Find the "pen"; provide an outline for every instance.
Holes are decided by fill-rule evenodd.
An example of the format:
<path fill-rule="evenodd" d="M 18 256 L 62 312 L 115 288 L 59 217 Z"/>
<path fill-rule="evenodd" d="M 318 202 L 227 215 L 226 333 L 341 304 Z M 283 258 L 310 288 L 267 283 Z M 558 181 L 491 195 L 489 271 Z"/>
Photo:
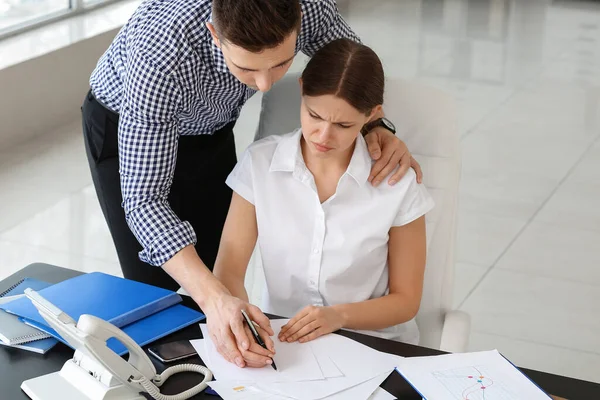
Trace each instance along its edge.
<path fill-rule="evenodd" d="M 253 322 L 250 319 L 244 310 L 241 310 L 243 317 L 249 328 L 256 342 L 263 348 L 268 350 L 266 345 L 260 337 L 255 327 Z M 275 363 L 273 359 L 272 358 L 272 362 L 271 367 L 272 365 L 273 369 L 277 371 L 277 368 Z"/>

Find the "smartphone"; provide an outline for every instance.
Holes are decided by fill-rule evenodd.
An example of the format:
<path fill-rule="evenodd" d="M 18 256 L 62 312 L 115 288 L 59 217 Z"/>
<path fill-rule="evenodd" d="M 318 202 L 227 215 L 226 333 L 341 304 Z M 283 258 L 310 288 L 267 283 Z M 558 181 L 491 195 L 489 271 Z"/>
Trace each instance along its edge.
<path fill-rule="evenodd" d="M 195 350 L 189 340 L 179 340 L 181 341 L 176 341 L 148 347 L 148 352 L 162 362 L 165 363 L 176 361 L 191 357 L 197 355 Z"/>

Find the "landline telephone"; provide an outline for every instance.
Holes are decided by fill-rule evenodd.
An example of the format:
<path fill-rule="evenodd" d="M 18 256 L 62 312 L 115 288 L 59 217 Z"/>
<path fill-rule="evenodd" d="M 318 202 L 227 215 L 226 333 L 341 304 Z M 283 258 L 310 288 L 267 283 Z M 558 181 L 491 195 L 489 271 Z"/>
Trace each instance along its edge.
<path fill-rule="evenodd" d="M 24 381 L 20 387 L 32 400 L 56 400 L 60 399 L 81 400 L 146 400 L 139 392 L 145 392 L 157 400 L 185 400 L 203 391 L 212 377 L 211 371 L 201 365 L 189 364 L 177 365 L 167 369 L 161 374 L 157 374 L 154 365 L 138 344 L 120 329 L 104 320 L 91 315 L 82 315 L 77 322 L 53 304 L 31 289 L 26 289 L 25 294 L 52 328 L 56 330 L 75 350 L 73 358 L 65 363 L 60 371 Z M 200 384 L 177 395 L 162 395 L 159 388 L 171 375 L 184 371 L 197 372 L 205 376 Z M 117 338 L 129 351 L 129 360 L 125 360 L 107 347 L 106 341 L 111 338 Z"/>

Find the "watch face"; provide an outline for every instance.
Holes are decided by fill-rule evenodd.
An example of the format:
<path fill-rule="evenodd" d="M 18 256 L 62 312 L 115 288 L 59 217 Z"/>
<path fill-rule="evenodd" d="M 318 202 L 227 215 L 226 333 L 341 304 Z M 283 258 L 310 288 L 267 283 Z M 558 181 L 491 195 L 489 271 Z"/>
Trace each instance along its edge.
<path fill-rule="evenodd" d="M 381 121 L 386 127 L 388 129 L 394 132 L 395 132 L 395 126 L 393 125 L 391 121 L 390 121 L 386 118 L 382 118 Z"/>

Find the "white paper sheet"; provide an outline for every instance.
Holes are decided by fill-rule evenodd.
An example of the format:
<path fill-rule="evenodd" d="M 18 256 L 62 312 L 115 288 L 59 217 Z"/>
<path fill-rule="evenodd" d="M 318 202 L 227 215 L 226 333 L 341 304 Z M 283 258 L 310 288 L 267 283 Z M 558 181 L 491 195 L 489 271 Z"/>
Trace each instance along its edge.
<path fill-rule="evenodd" d="M 208 384 L 225 400 L 293 400 L 292 398 L 263 391 L 248 382 L 214 381 Z M 334 394 L 326 398 L 326 400 L 395 400 L 396 398 L 379 387 L 389 374 L 388 372 L 363 383 L 343 391 Z"/>
<path fill-rule="evenodd" d="M 394 369 L 404 359 L 397 356 L 380 352 L 346 337 L 339 335 L 332 334 L 323 336 L 311 342 L 311 346 L 315 354 L 327 354 L 341 371 L 345 377 L 356 378 L 365 377 L 365 371 L 369 371 L 373 374 L 368 379 L 387 371 Z"/>
<path fill-rule="evenodd" d="M 389 375 L 393 371 L 388 371 L 385 373 L 381 374 L 374 378 L 363 383 L 343 391 L 334 394 L 325 398 L 328 400 L 368 400 L 373 393 L 378 389 L 381 384 Z"/>
<path fill-rule="evenodd" d="M 301 368 L 296 368 L 297 373 L 283 380 L 270 366 L 260 369 L 240 368 L 224 360 L 218 353 L 210 340 L 195 340 L 191 341 L 200 356 L 213 372 L 218 381 L 211 386 L 220 393 L 218 387 L 227 395 L 226 400 L 253 400 L 261 398 L 272 400 L 288 399 L 307 400 L 329 399 L 334 400 L 369 400 L 379 386 L 404 358 L 380 352 L 340 335 L 327 335 L 306 344 L 292 344 L 279 342 L 276 337 L 282 327 L 289 320 L 275 320 L 271 321 L 275 336 L 276 353 L 275 358 L 278 368 L 282 365 L 287 369 L 294 367 L 292 363 L 288 363 L 288 359 L 294 362 L 293 349 L 309 349 L 321 374 L 321 378 L 299 381 L 298 377 L 302 375 Z M 205 324 L 200 324 L 204 337 L 208 337 Z M 291 349 L 292 357 L 288 356 L 287 349 Z M 386 400 L 387 398 L 374 400 Z"/>
<path fill-rule="evenodd" d="M 313 351 L 313 355 L 314 353 L 318 363 L 325 378 L 330 378 L 341 377 L 344 375 L 341 371 L 330 357 L 325 354 L 318 354 Z"/>
<path fill-rule="evenodd" d="M 263 391 L 276 394 L 300 400 L 312 400 L 327 399 L 336 394 L 363 384 L 378 377 L 367 372 L 363 377 L 356 379 L 346 377 L 334 378 L 330 378 L 323 380 L 307 382 L 266 383 L 257 383 L 256 387 Z M 369 398 L 369 396 L 378 385 L 375 386 L 363 399 Z"/>
<path fill-rule="evenodd" d="M 338 335 L 326 335 L 312 342 L 313 351 L 317 354 L 327 354 L 343 373 L 343 377 L 307 382 L 265 383 L 257 381 L 257 387 L 264 391 L 298 399 L 316 400 L 325 398 L 375 378 L 379 375 L 387 372 L 386 378 L 402 359 L 395 356 L 377 351 L 345 337 Z M 368 398 L 378 385 L 363 398 Z"/>
<path fill-rule="evenodd" d="M 472 399 L 533 400 L 547 400 L 551 398 L 542 392 L 538 387 L 495 350 L 471 353 L 460 353 L 437 356 L 406 358 L 398 367 L 399 372 L 410 382 L 425 399 L 467 398 Z"/>
<path fill-rule="evenodd" d="M 240 368 L 224 359 L 218 352 L 208 334 L 206 324 L 200 324 L 203 335 L 207 339 L 190 341 L 193 346 L 218 380 L 233 380 L 257 382 L 297 382 L 324 379 L 324 376 L 309 344 L 291 343 L 282 343 L 275 339 L 275 360 L 278 370 L 276 371 L 269 365 L 262 368 Z"/>
<path fill-rule="evenodd" d="M 397 398 L 385 390 L 380 387 L 378 387 L 368 399 L 369 400 L 396 400 Z"/>
<path fill-rule="evenodd" d="M 313 346 L 313 341 L 305 345 L 310 345 L 314 355 L 320 367 L 324 377 L 327 378 L 341 377 L 343 374 L 332 359 L 324 352 L 315 352 Z M 275 334 L 273 340 L 278 343 L 277 337 L 282 328 L 290 319 L 278 319 L 276 320 L 271 320 L 271 326 Z M 274 358 L 278 358 L 277 354 Z"/>
<path fill-rule="evenodd" d="M 261 391 L 251 385 L 247 382 L 242 382 L 222 381 L 213 381 L 208 383 L 209 386 L 216 391 L 223 400 L 290 400 L 289 398 L 282 396 Z"/>

